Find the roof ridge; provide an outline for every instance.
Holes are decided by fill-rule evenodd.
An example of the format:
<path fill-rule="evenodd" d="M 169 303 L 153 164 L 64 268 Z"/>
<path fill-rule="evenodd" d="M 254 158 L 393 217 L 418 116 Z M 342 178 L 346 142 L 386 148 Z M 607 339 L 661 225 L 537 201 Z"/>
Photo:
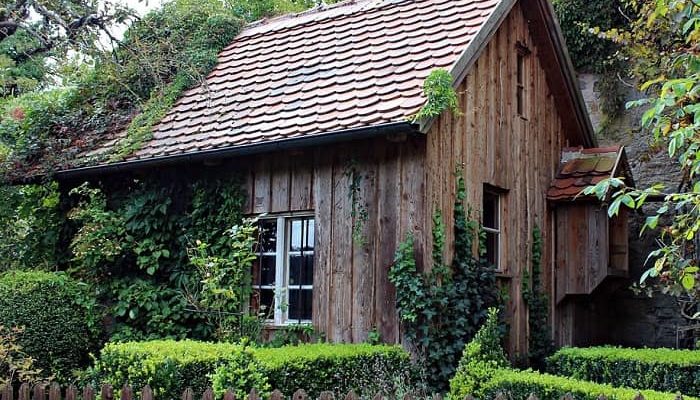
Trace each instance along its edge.
<path fill-rule="evenodd" d="M 250 39 L 273 32 L 282 32 L 288 30 L 297 29 L 304 26 L 312 24 L 317 24 L 324 21 L 345 18 L 370 10 L 375 11 L 394 6 L 401 3 L 414 1 L 416 0 L 345 0 L 329 5 L 324 2 L 307 10 L 296 13 L 290 13 L 271 18 L 266 18 L 251 22 L 245 26 L 243 30 L 233 42 L 240 38 Z M 311 16 L 329 11 L 329 15 L 316 19 L 303 20 L 303 17 Z M 330 12 L 347 7 L 348 11 L 334 14 Z M 274 23 L 280 23 L 288 20 L 289 24 L 274 27 Z M 247 31 L 252 31 L 260 28 L 259 31 L 246 35 Z M 261 29 L 269 26 L 271 29 Z M 352 6 L 358 6 L 353 9 Z"/>

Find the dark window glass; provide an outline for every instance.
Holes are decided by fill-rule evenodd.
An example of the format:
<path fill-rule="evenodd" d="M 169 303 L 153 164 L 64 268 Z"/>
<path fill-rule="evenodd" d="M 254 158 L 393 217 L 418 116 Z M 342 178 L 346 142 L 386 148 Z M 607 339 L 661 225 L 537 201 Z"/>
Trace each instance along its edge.
<path fill-rule="evenodd" d="M 486 249 L 486 258 L 489 263 L 494 266 L 498 268 L 499 259 L 498 261 L 499 248 L 498 233 L 486 231 L 486 244 L 485 242 Z"/>
<path fill-rule="evenodd" d="M 275 298 L 273 289 L 259 289 L 254 291 L 253 298 L 253 309 L 260 313 L 264 314 L 266 318 L 272 319 L 274 316 L 274 298 Z"/>
<path fill-rule="evenodd" d="M 262 285 L 274 285 L 276 278 L 276 256 L 261 256 L 260 259 L 261 268 L 259 284 Z"/>
<path fill-rule="evenodd" d="M 289 301 L 288 316 L 290 320 L 311 320 L 312 316 L 312 290 L 300 289 L 289 289 Z"/>
<path fill-rule="evenodd" d="M 305 255 L 291 255 L 289 259 L 289 286 L 308 285 L 313 285 L 313 254 L 307 254 Z"/>
<path fill-rule="evenodd" d="M 277 224 L 276 220 L 262 220 L 259 224 L 259 234 L 258 247 L 257 251 L 261 253 L 272 253 L 276 252 L 277 234 Z"/>
<path fill-rule="evenodd" d="M 517 113 L 522 116 L 525 112 L 524 107 L 525 109 L 525 55 L 519 53 L 517 57 L 517 79 L 516 83 L 517 87 L 516 92 L 516 101 Z"/>
<path fill-rule="evenodd" d="M 498 200 L 498 195 L 488 192 L 484 192 L 483 207 L 483 223 L 484 227 L 494 229 L 499 229 Z"/>

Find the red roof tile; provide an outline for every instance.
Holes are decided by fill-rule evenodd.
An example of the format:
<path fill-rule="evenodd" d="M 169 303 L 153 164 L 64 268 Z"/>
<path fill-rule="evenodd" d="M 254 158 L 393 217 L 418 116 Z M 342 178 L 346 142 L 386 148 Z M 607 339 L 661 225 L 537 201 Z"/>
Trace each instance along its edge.
<path fill-rule="evenodd" d="M 594 185 L 607 178 L 625 175 L 627 172 L 619 168 L 620 161 L 624 159 L 624 149 L 618 145 L 611 147 L 582 149 L 584 148 L 565 148 L 562 152 L 562 158 L 559 171 L 550 186 L 547 192 L 548 199 L 554 201 L 560 201 L 575 200 L 587 186 Z"/>
<path fill-rule="evenodd" d="M 502 0 L 357 0 L 293 16 L 283 17 L 250 25 L 219 55 L 219 63 L 209 75 L 204 86 L 186 91 L 173 108 L 154 129 L 153 138 L 126 160 L 144 159 L 221 148 L 263 143 L 297 137 L 316 135 L 347 129 L 404 121 L 417 112 L 424 102 L 422 85 L 429 72 L 435 67 L 450 68 L 455 62 Z M 109 152 L 114 144 L 112 140 L 90 154 Z"/>

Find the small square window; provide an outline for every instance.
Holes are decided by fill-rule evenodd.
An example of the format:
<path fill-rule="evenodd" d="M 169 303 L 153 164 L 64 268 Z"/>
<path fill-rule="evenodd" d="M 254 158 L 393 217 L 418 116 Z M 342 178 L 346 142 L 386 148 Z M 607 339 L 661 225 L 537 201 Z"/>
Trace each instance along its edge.
<path fill-rule="evenodd" d="M 527 58 L 530 53 L 529 49 L 524 45 L 519 43 L 517 47 L 516 84 L 516 111 L 519 116 L 525 117 L 527 113 L 527 95 L 526 91 L 527 85 Z"/>

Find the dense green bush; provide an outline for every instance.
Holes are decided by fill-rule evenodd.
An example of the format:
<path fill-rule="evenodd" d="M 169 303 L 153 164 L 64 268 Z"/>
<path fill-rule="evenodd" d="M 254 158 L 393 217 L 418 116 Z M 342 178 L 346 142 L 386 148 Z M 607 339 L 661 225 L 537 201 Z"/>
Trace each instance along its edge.
<path fill-rule="evenodd" d="M 700 396 L 700 351 L 664 349 L 633 349 L 610 347 L 597 347 L 593 348 L 566 348 L 562 349 L 547 359 L 548 373 L 619 386 L 650 389 L 674 392 L 681 392 L 686 395 Z"/>
<path fill-rule="evenodd" d="M 44 375 L 54 374 L 59 381 L 67 381 L 74 369 L 84 367 L 89 362 L 88 353 L 94 350 L 99 335 L 100 321 L 99 314 L 95 307 L 95 300 L 85 285 L 79 283 L 62 274 L 34 271 L 11 271 L 0 275 L 0 324 L 9 327 L 19 327 L 23 329 L 18 341 L 25 353 L 36 359 L 35 367 L 41 368 Z"/>
<path fill-rule="evenodd" d="M 91 373 L 94 383 L 109 383 L 117 387 L 127 383 L 135 387 L 141 387 L 147 384 L 151 386 L 156 396 L 164 396 L 170 398 L 178 398 L 187 387 L 191 387 L 196 393 L 202 393 L 211 383 L 209 376 L 216 368 L 229 363 L 246 367 L 253 362 L 253 355 L 250 349 L 235 344 L 219 343 L 215 344 L 188 340 L 179 341 L 167 340 L 158 341 L 117 343 L 108 343 L 103 349 Z M 245 389 L 236 387 L 241 394 Z"/>
<path fill-rule="evenodd" d="M 93 384 L 108 383 L 118 387 L 127 382 L 137 388 L 149 383 L 157 395 L 178 398 L 186 387 L 192 387 L 195 393 L 201 393 L 210 384 L 218 394 L 230 388 L 239 396 L 253 388 L 263 393 L 275 388 L 289 394 L 299 388 L 306 390 L 312 397 L 324 390 L 331 390 L 340 393 L 353 389 L 361 393 L 392 389 L 391 385 L 394 380 L 411 369 L 408 355 L 401 348 L 387 346 L 312 344 L 271 349 L 267 348 L 253 348 L 235 344 L 198 342 L 189 340 L 179 341 L 164 341 L 112 343 L 105 346 L 91 373 Z"/>
<path fill-rule="evenodd" d="M 617 388 L 610 385 L 602 384 L 562 377 L 530 371 L 521 371 L 504 369 L 495 371 L 489 380 L 483 384 L 482 389 L 484 394 L 483 398 L 492 398 L 499 393 L 504 393 L 514 399 L 526 399 L 530 394 L 534 394 L 541 400 L 558 400 L 567 394 L 572 394 L 576 400 L 596 400 L 601 394 L 610 400 L 633 400 L 639 392 L 648 400 L 670 400 L 675 399 L 677 395 L 673 393 L 648 390 L 640 390 L 625 388 Z M 692 397 L 683 397 L 687 400 Z"/>
<path fill-rule="evenodd" d="M 480 385 L 490 379 L 493 372 L 509 366 L 508 362 L 501 344 L 502 336 L 500 328 L 497 309 L 491 307 L 486 321 L 476 334 L 473 340 L 466 345 L 455 376 L 450 382 L 450 399 L 462 399 L 469 395 L 480 396 Z"/>
<path fill-rule="evenodd" d="M 359 344 L 328 344 L 320 343 L 255 350 L 256 357 L 260 361 L 272 388 L 277 389 L 288 395 L 299 389 L 304 389 L 313 399 L 323 391 L 332 391 L 338 395 L 344 395 L 351 390 L 363 395 L 372 396 L 378 392 L 393 392 L 393 387 L 397 380 L 404 382 L 411 379 L 412 369 L 408 354 L 398 346 Z"/>

